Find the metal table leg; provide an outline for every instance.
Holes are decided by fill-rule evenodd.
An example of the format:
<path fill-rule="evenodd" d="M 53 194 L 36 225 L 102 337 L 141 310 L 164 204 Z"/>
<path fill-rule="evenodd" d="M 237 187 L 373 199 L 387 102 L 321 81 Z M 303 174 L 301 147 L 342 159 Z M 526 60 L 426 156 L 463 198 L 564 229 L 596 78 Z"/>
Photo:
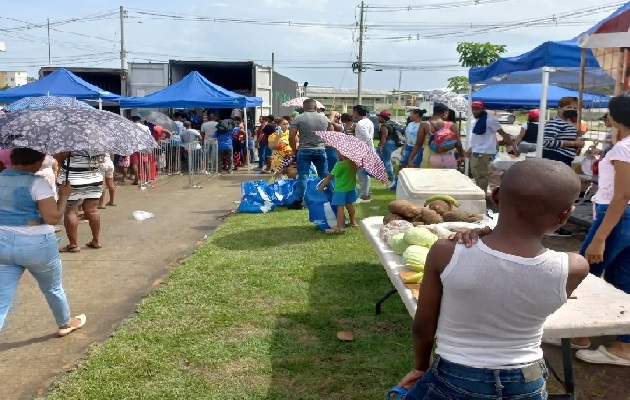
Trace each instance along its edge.
<path fill-rule="evenodd" d="M 380 315 L 381 311 L 381 307 L 382 303 L 395 293 L 397 293 L 397 289 L 396 288 L 392 288 L 385 294 L 380 298 L 376 304 L 375 311 L 376 311 L 376 315 Z"/>
<path fill-rule="evenodd" d="M 562 338 L 562 354 L 564 375 L 564 379 L 560 379 L 553 368 L 547 363 L 549 369 L 557 380 L 562 384 L 565 390 L 565 393 L 559 394 L 549 394 L 549 400 L 576 400 L 575 391 L 573 369 L 573 355 L 571 341 L 569 338 Z"/>

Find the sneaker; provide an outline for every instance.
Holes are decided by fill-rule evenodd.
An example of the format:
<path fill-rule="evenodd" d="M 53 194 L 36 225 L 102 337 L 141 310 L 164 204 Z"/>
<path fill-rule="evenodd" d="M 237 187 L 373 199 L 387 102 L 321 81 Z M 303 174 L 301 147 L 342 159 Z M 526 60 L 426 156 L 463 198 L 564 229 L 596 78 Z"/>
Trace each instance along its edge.
<path fill-rule="evenodd" d="M 361 197 L 363 198 L 359 198 L 356 202 L 357 203 L 368 203 L 372 201 L 371 197 L 365 198 Z"/>
<path fill-rule="evenodd" d="M 297 200 L 287 207 L 287 208 L 291 210 L 302 210 L 304 209 L 304 205 L 302 201 L 298 200 Z"/>
<path fill-rule="evenodd" d="M 572 237 L 573 235 L 573 233 L 563 228 L 560 228 L 558 229 L 552 233 L 547 234 L 547 236 L 552 237 Z"/>

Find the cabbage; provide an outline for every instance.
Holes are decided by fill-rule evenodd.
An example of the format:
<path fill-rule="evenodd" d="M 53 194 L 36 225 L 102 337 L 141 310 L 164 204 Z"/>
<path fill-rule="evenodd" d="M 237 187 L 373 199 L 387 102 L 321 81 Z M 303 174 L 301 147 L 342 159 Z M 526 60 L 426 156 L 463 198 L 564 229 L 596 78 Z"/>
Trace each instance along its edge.
<path fill-rule="evenodd" d="M 403 254 L 403 258 L 405 262 L 406 266 L 415 271 L 420 272 L 424 272 L 424 267 L 429 250 L 428 248 L 422 246 L 416 245 L 410 245 Z"/>
<path fill-rule="evenodd" d="M 404 239 L 404 233 L 398 233 L 390 238 L 387 243 L 395 253 L 400 255 L 403 254 L 409 245 Z"/>
<path fill-rule="evenodd" d="M 438 239 L 438 237 L 426 228 L 419 226 L 410 229 L 405 232 L 404 239 L 408 244 L 413 245 L 423 246 L 428 248 L 432 246 Z"/>

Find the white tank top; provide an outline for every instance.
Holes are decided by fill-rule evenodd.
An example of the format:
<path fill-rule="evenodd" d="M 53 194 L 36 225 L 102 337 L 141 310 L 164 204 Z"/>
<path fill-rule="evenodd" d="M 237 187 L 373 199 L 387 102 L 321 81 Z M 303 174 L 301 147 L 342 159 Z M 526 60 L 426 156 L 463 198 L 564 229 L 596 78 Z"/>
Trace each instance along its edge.
<path fill-rule="evenodd" d="M 549 250 L 534 258 L 525 258 L 504 253 L 491 249 L 480 240 L 473 248 L 466 249 L 463 244 L 456 246 L 452 259 L 441 275 L 443 292 L 437 330 L 437 353 L 448 361 L 476 368 L 499 369 L 520 368 L 542 359 L 541 339 L 545 320 L 567 301 L 566 288 L 568 273 L 568 254 Z"/>

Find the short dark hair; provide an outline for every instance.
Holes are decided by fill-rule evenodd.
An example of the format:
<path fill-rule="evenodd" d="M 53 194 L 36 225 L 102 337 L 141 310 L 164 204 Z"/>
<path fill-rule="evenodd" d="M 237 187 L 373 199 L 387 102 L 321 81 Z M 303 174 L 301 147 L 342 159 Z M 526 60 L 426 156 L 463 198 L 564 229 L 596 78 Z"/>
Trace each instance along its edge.
<path fill-rule="evenodd" d="M 35 150 L 28 148 L 14 148 L 11 152 L 10 157 L 11 163 L 14 165 L 26 166 L 31 165 L 44 160 L 45 154 Z"/>
<path fill-rule="evenodd" d="M 139 122 L 143 120 L 142 119 L 140 116 L 132 116 L 131 119 L 131 121 L 135 122 Z"/>
<path fill-rule="evenodd" d="M 368 112 L 367 108 L 362 105 L 356 105 L 353 107 L 353 111 L 354 111 L 360 116 L 367 116 Z"/>
<path fill-rule="evenodd" d="M 275 133 L 277 125 L 274 123 L 269 123 L 263 128 L 262 133 L 266 135 L 270 135 L 274 133 Z"/>
<path fill-rule="evenodd" d="M 303 101 L 303 108 L 305 109 L 315 107 L 316 109 L 316 102 L 314 99 L 310 99 L 310 98 Z"/>
<path fill-rule="evenodd" d="M 618 96 L 611 99 L 608 106 L 609 110 L 610 118 L 617 123 L 630 128 L 630 97 L 622 96 Z"/>
<path fill-rule="evenodd" d="M 340 118 L 342 122 L 351 122 L 353 120 L 352 115 L 347 113 L 343 113 Z"/>
<path fill-rule="evenodd" d="M 434 116 L 436 114 L 443 114 L 449 111 L 449 108 L 445 105 L 441 103 L 435 103 L 433 109 Z"/>
<path fill-rule="evenodd" d="M 270 115 L 263 117 L 265 120 L 271 123 L 273 123 L 275 121 L 275 117 L 273 115 Z"/>
<path fill-rule="evenodd" d="M 183 123 L 184 127 L 188 129 L 189 127 L 190 129 L 192 125 L 190 121 L 184 121 Z"/>

